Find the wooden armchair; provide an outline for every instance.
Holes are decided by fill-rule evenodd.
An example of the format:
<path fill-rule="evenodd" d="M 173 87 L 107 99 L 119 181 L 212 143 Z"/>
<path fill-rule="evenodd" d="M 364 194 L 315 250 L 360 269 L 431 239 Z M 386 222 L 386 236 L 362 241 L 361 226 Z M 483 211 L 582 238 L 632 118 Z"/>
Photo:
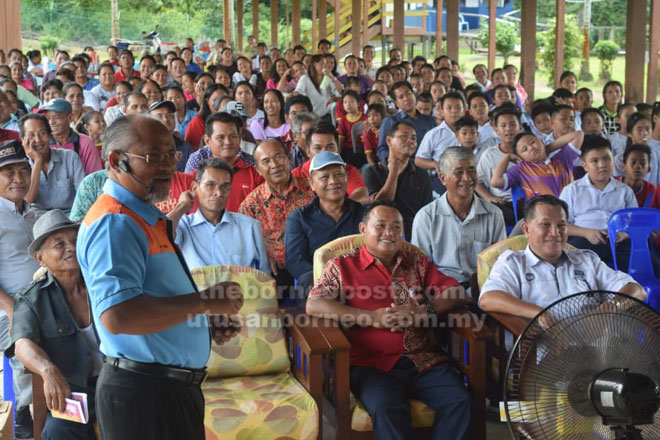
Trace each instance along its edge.
<path fill-rule="evenodd" d="M 223 281 L 234 281 L 241 284 L 245 304 L 239 313 L 244 322 L 239 335 L 219 347 L 213 342 L 211 355 L 207 364 L 209 376 L 202 388 L 205 398 L 205 423 L 207 439 L 252 438 L 286 438 L 307 439 L 322 438 L 322 356 L 332 351 L 320 330 L 309 326 L 298 326 L 291 315 L 282 316 L 278 307 L 275 281 L 270 275 L 252 268 L 232 266 L 201 267 L 190 272 L 200 290 Z"/>
<path fill-rule="evenodd" d="M 488 330 L 479 326 L 480 321 L 476 315 L 466 309 L 447 315 L 447 330 L 442 332 L 446 350 L 452 359 L 455 367 L 461 372 L 473 396 L 473 439 L 478 440 L 486 440 L 486 410 L 485 406 L 486 390 L 485 364 L 486 356 L 486 343 L 493 337 Z M 350 344 L 338 324 L 333 321 L 319 319 L 316 323 L 317 328 L 321 330 L 329 346 L 333 347 L 331 356 L 324 357 L 326 378 L 325 387 L 327 397 L 334 406 L 338 439 L 373 439 L 371 419 L 366 411 L 350 392 L 349 379 L 349 358 Z M 353 235 L 337 239 L 316 250 L 314 257 L 314 280 L 319 278 L 327 261 L 361 246 L 363 242 L 361 235 Z M 411 412 L 417 439 L 428 437 L 435 413 L 421 401 L 411 400 Z M 424 253 L 421 249 L 407 242 L 403 242 L 403 252 Z"/>
<path fill-rule="evenodd" d="M 505 372 L 509 353 L 506 347 L 519 336 L 529 323 L 528 319 L 508 314 L 491 312 L 486 315 L 486 326 L 491 332 L 493 336 L 492 342 L 488 343 L 486 348 L 487 388 L 487 394 L 492 403 L 501 401 L 503 389 Z M 506 239 L 492 245 L 481 252 L 477 258 L 477 282 L 472 285 L 472 293 L 474 300 L 478 300 L 480 289 L 488 277 L 493 266 L 501 254 L 508 250 L 520 251 L 526 248 L 528 241 L 525 236 L 521 235 Z M 575 249 L 572 245 L 567 245 L 566 249 Z"/>

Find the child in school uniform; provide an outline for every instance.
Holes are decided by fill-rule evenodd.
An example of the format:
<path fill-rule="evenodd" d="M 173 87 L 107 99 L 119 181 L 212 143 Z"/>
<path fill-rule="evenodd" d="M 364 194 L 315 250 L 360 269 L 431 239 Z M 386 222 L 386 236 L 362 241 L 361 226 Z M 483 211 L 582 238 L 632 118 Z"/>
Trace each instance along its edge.
<path fill-rule="evenodd" d="M 639 206 L 632 189 L 626 184 L 616 180 L 612 176 L 614 168 L 614 160 L 610 144 L 608 140 L 599 136 L 588 136 L 583 143 L 581 157 L 586 175 L 565 187 L 559 197 L 568 204 L 568 219 L 567 232 L 569 236 L 568 242 L 578 248 L 591 250 L 597 253 L 602 261 L 613 267 L 613 259 L 607 229 L 610 215 L 619 209 L 637 207 Z M 630 251 L 630 242 L 626 239 L 620 239 L 616 247 L 619 268 L 629 259 Z"/>
<path fill-rule="evenodd" d="M 518 133 L 513 142 L 513 153 L 504 155 L 494 170 L 491 180 L 492 186 L 506 190 L 516 185 L 520 185 L 528 198 L 538 194 L 551 194 L 558 197 L 564 187 L 573 182 L 573 164 L 580 155 L 580 150 L 584 137 L 582 131 L 573 131 L 562 136 L 546 146 L 533 134 L 528 132 Z M 517 164 L 507 170 L 508 165 L 512 162 Z"/>

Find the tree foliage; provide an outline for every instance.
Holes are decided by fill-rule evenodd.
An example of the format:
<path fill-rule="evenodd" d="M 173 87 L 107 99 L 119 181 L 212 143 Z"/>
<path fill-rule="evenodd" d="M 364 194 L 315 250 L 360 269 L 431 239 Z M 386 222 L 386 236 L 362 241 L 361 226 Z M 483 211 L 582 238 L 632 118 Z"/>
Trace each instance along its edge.
<path fill-rule="evenodd" d="M 516 46 L 521 42 L 516 28 L 513 24 L 502 22 L 498 22 L 496 26 L 496 52 L 500 53 L 504 58 L 504 64 L 508 64 L 508 59 L 514 52 Z M 482 20 L 479 37 L 480 42 L 484 47 L 488 47 L 489 41 L 489 29 L 487 24 Z"/>
<path fill-rule="evenodd" d="M 572 15 L 565 15 L 564 43 L 564 63 L 561 70 L 572 70 L 575 62 L 580 56 L 583 37 L 577 25 L 576 17 Z M 551 28 L 541 33 L 540 38 L 540 45 L 542 49 L 541 57 L 543 65 L 549 72 L 549 79 L 550 83 L 554 83 L 554 72 L 556 60 L 556 19 L 550 19 Z"/>
<path fill-rule="evenodd" d="M 612 65 L 618 54 L 621 49 L 614 41 L 602 40 L 597 43 L 594 47 L 594 53 L 599 57 L 601 69 L 600 76 L 601 79 L 610 80 L 612 72 Z"/>
<path fill-rule="evenodd" d="M 162 41 L 181 44 L 186 37 L 191 37 L 197 42 L 204 40 L 213 41 L 224 36 L 222 0 L 119 0 L 119 19 L 120 37 L 132 40 L 139 40 L 142 32 L 151 32 L 158 24 Z M 25 36 L 41 39 L 45 36 L 52 36 L 67 44 L 102 46 L 109 44 L 111 36 L 110 2 L 106 0 L 21 0 L 22 28 Z M 270 0 L 261 0 L 259 4 L 259 32 L 261 40 L 270 42 Z M 285 45 L 287 32 L 291 41 L 291 26 L 286 26 L 284 4 L 279 7 L 278 36 L 280 46 Z M 252 33 L 252 10 L 253 2 L 244 0 L 243 37 L 246 45 L 247 36 Z M 303 17 L 311 15 L 311 2 L 301 2 Z M 301 32 L 311 28 L 311 20 L 305 18 L 301 19 Z"/>

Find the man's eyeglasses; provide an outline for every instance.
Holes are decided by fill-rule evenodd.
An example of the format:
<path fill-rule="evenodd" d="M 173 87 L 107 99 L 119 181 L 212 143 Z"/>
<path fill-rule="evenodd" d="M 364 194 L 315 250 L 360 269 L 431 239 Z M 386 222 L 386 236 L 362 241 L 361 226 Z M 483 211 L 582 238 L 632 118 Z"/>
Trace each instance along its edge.
<path fill-rule="evenodd" d="M 204 189 L 205 191 L 213 193 L 214 192 L 218 189 L 223 193 L 226 194 L 230 192 L 231 190 L 231 185 L 230 183 L 226 183 L 221 185 L 216 184 L 215 182 L 208 181 L 206 182 L 201 182 L 200 184 Z"/>
<path fill-rule="evenodd" d="M 159 154 L 160 153 L 152 153 L 144 155 L 145 156 L 124 152 L 125 155 L 131 157 L 139 158 L 143 160 L 150 165 L 157 165 L 163 162 L 168 161 L 179 161 L 182 157 L 182 151 L 171 151 L 171 152 Z"/>

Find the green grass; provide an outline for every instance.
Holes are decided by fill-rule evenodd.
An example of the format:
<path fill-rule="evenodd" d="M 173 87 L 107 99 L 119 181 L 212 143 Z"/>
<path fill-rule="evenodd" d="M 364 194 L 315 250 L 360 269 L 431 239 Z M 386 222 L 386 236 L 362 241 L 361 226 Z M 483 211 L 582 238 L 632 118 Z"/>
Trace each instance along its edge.
<path fill-rule="evenodd" d="M 598 78 L 600 71 L 600 62 L 597 57 L 590 57 L 590 71 L 593 77 L 593 81 L 582 81 L 578 80 L 578 88 L 583 87 L 588 87 L 594 92 L 594 105 L 598 106 L 602 105 L 602 88 L 606 81 Z M 479 63 L 487 64 L 487 53 L 481 53 L 471 54 L 469 48 L 461 48 L 459 51 L 459 64 L 468 84 L 474 79 L 471 71 L 473 66 Z M 542 65 L 535 73 L 535 99 L 542 98 L 549 96 L 553 90 L 553 85 L 549 83 L 549 73 Z M 625 84 L 625 56 L 618 56 L 613 64 L 612 71 L 612 79 L 617 80 Z M 520 67 L 520 56 L 511 56 L 508 61 L 509 63 Z M 580 64 L 580 60 L 576 60 L 572 69 L 579 77 Z M 498 55 L 496 57 L 496 66 L 504 66 L 504 58 Z M 644 69 L 644 84 L 646 84 L 647 68 L 647 64 L 639 67 Z M 656 94 L 656 100 L 660 99 L 660 82 Z"/>

